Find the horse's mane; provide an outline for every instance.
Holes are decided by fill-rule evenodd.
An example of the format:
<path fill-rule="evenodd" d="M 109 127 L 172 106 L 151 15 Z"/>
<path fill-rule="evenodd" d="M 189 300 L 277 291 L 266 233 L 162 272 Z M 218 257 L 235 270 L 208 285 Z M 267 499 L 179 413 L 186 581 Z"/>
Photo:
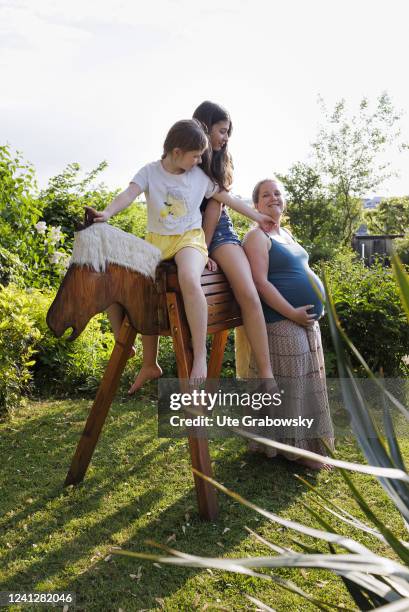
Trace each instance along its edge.
<path fill-rule="evenodd" d="M 73 249 L 70 264 L 87 265 L 99 272 L 104 272 L 108 263 L 113 263 L 138 272 L 145 276 L 154 278 L 156 268 L 161 259 L 161 251 L 146 241 L 112 226 L 107 223 L 93 223 L 92 225 L 75 233 Z"/>

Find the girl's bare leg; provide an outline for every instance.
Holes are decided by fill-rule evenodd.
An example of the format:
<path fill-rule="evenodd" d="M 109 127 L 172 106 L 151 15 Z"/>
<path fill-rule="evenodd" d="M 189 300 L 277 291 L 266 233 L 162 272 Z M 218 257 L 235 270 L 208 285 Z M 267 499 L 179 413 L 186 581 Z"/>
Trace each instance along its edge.
<path fill-rule="evenodd" d="M 142 335 L 141 337 L 143 348 L 143 361 L 141 369 L 137 375 L 133 384 L 129 389 L 128 394 L 131 395 L 141 388 L 145 382 L 158 378 L 162 375 L 162 370 L 157 362 L 159 338 L 158 336 L 148 336 Z"/>
<path fill-rule="evenodd" d="M 178 268 L 178 278 L 183 298 L 185 310 L 192 338 L 193 354 L 193 364 L 190 376 L 190 381 L 195 384 L 199 384 L 205 380 L 207 376 L 206 347 L 207 317 L 207 303 L 201 285 L 200 279 L 205 265 L 205 261 L 203 256 L 198 250 L 191 247 L 185 247 L 178 252 L 175 256 L 175 260 Z"/>
<path fill-rule="evenodd" d="M 200 278 L 205 264 L 204 257 L 197 249 L 186 247 L 176 254 L 175 259 L 178 269 L 178 277 L 184 302 L 185 309 L 192 337 L 193 353 L 193 365 L 190 380 L 201 381 L 205 379 L 207 374 L 206 357 L 207 304 L 200 282 Z M 162 371 L 157 361 L 158 349 L 158 336 L 142 336 L 143 354 L 143 362 L 142 367 L 128 393 L 133 395 L 146 381 L 161 377 Z"/>
<path fill-rule="evenodd" d="M 256 362 L 260 378 L 273 378 L 270 359 L 265 321 L 259 297 L 253 280 L 249 263 L 244 251 L 240 246 L 233 244 L 226 244 L 220 246 L 212 252 L 212 257 L 221 267 L 231 286 L 241 310 L 244 327 Z"/>

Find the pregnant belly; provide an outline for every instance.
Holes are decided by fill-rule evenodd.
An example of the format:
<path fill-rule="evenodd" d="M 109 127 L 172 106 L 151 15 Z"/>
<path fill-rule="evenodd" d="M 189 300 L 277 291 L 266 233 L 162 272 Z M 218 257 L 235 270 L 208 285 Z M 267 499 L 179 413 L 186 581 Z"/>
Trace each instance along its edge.
<path fill-rule="evenodd" d="M 277 280 L 274 285 L 287 301 L 295 308 L 309 304 L 313 305 L 313 309 L 310 310 L 309 313 L 315 314 L 317 318 L 321 317 L 324 311 L 324 307 L 322 301 L 316 292 L 316 288 L 323 297 L 324 295 L 324 288 L 319 278 L 314 274 L 310 273 L 309 275 L 301 275 L 291 279 Z M 315 286 L 314 289 L 313 282 Z"/>

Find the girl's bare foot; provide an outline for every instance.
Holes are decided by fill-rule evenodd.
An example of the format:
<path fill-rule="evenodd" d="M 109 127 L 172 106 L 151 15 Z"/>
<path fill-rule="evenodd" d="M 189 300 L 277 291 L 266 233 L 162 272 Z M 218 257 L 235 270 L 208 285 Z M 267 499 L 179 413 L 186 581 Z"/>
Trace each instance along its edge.
<path fill-rule="evenodd" d="M 143 366 L 137 375 L 133 384 L 130 388 L 128 392 L 129 396 L 133 394 L 145 384 L 145 382 L 158 378 L 162 375 L 162 370 L 158 364 L 150 366 Z"/>
<path fill-rule="evenodd" d="M 207 376 L 207 369 L 206 358 L 202 359 L 194 359 L 192 369 L 190 374 L 189 383 L 190 386 L 199 386 L 203 384 L 206 380 Z"/>

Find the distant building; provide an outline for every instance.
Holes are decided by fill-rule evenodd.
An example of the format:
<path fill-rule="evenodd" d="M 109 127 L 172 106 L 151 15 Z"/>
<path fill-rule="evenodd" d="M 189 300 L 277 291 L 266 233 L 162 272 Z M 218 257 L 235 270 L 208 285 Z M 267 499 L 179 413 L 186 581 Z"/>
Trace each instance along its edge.
<path fill-rule="evenodd" d="M 382 258 L 385 265 L 388 265 L 390 261 L 390 256 L 392 253 L 392 244 L 394 239 L 404 237 L 400 234 L 369 235 L 361 231 L 353 236 L 352 243 L 353 248 L 364 261 L 366 265 L 371 265 L 376 258 Z"/>

